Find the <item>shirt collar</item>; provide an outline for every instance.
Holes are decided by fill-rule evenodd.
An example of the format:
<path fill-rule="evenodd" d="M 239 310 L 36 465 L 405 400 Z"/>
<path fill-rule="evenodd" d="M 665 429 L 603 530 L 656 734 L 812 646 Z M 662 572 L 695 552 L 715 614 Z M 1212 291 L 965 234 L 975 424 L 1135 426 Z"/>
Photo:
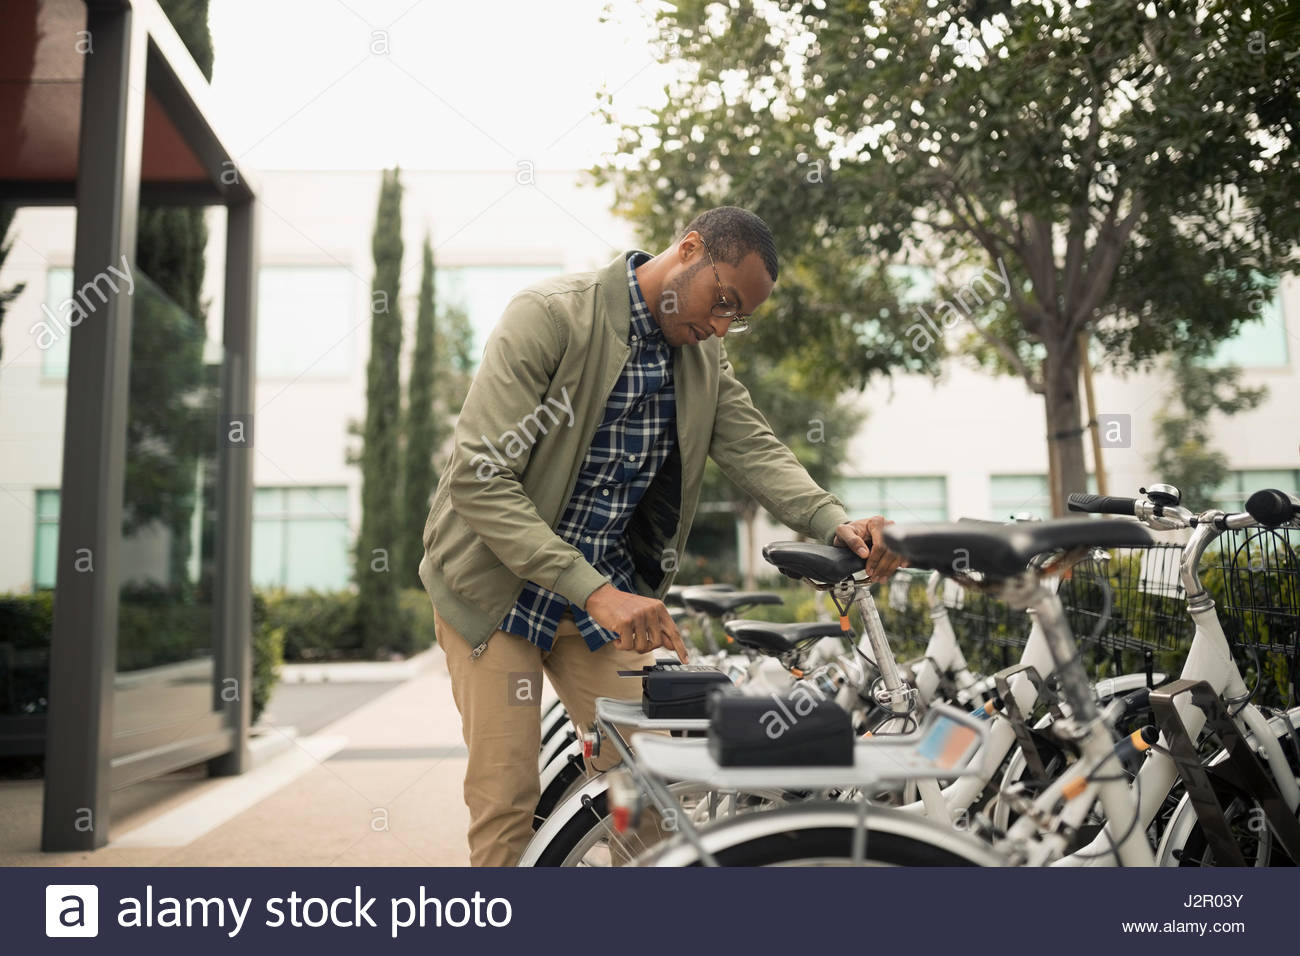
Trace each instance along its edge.
<path fill-rule="evenodd" d="M 661 337 L 662 331 L 655 320 L 645 299 L 635 274 L 636 268 L 653 258 L 650 254 L 638 250 L 628 253 L 626 258 L 631 312 L 630 334 L 642 336 L 642 338 Z"/>

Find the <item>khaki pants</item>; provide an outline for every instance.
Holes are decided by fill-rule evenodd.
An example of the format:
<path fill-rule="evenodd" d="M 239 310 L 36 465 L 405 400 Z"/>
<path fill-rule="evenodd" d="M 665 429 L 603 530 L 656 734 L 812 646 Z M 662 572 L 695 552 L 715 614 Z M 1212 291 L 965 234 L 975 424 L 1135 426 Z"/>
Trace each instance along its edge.
<path fill-rule="evenodd" d="M 471 819 L 468 835 L 471 866 L 514 866 L 533 835 L 532 822 L 540 791 L 537 763 L 540 741 L 540 701 L 542 672 L 546 674 L 581 734 L 593 725 L 595 697 L 641 699 L 641 681 L 616 674 L 653 663 L 653 654 L 619 650 L 610 644 L 591 652 L 568 612 L 559 624 L 551 651 L 545 652 L 521 637 L 500 630 L 494 633 L 482 655 L 471 660 L 469 643 L 441 617 L 435 614 L 436 640 L 445 653 L 469 757 L 463 794 Z M 607 769 L 618 761 L 613 749 L 605 746 L 598 761 L 588 761 L 588 772 Z"/>

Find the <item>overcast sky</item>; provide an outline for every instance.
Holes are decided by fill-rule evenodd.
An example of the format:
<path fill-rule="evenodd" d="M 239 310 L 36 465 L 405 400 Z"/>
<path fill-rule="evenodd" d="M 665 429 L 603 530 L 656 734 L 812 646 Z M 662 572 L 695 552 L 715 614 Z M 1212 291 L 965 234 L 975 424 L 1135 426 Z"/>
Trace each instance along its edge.
<path fill-rule="evenodd" d="M 210 20 L 216 54 L 212 87 L 219 128 L 230 131 L 230 149 L 253 168 L 359 169 L 400 165 L 418 169 L 514 168 L 523 160 L 542 168 L 576 169 L 592 164 L 611 140 L 591 113 L 602 85 L 614 93 L 615 107 L 624 118 L 660 98 L 666 70 L 654 62 L 646 16 L 629 0 L 368 0 L 211 0 Z M 610 23 L 599 22 L 606 5 L 615 11 Z"/>

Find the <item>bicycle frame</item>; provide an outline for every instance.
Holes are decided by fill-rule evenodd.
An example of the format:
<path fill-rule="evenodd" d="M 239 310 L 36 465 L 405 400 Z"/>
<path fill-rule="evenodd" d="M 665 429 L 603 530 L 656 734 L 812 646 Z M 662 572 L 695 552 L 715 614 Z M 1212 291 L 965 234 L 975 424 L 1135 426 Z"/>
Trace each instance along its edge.
<path fill-rule="evenodd" d="M 1208 513 L 1201 518 L 1184 550 L 1180 573 L 1195 631 L 1181 676 L 1185 680 L 1206 681 L 1224 700 L 1244 700 L 1249 692 L 1233 658 L 1212 599 L 1200 581 L 1198 567 L 1206 548 L 1221 532 L 1209 518 L 1223 513 Z M 1283 799 L 1293 813 L 1300 804 L 1300 788 L 1278 741 L 1270 729 L 1267 718 L 1249 701 L 1237 711 L 1235 718 L 1244 733 L 1253 734 Z M 1145 834 L 1179 777 L 1174 760 L 1162 752 L 1151 752 L 1139 772 L 1135 786 L 1140 796 L 1136 828 Z M 1067 866 L 1107 865 L 1107 836 L 1103 832 L 1088 846 L 1054 864 Z M 1205 724 L 1205 714 L 1184 695 L 1174 705 L 1191 739 L 1198 740 Z M 1166 748 L 1169 742 L 1161 735 L 1160 746 Z M 1105 830 L 1119 825 L 1111 819 Z"/>

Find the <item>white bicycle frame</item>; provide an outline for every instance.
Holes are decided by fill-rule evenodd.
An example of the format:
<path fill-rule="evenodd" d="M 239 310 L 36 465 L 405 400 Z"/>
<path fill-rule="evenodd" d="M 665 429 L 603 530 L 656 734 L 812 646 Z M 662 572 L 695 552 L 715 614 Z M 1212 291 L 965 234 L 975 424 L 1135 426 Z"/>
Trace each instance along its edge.
<path fill-rule="evenodd" d="M 1221 533 L 1209 522 L 1201 521 L 1185 548 L 1180 571 L 1189 602 L 1188 609 L 1196 627 L 1181 678 L 1206 682 L 1227 701 L 1244 700 L 1249 692 L 1234 659 L 1211 598 L 1200 582 L 1197 565 L 1207 545 Z M 1257 751 L 1261 750 L 1282 798 L 1293 812 L 1300 806 L 1300 788 L 1284 752 L 1264 715 L 1253 704 L 1247 703 L 1236 711 L 1235 720 L 1244 733 L 1253 734 Z M 1150 752 L 1138 774 L 1135 789 L 1139 792 L 1138 819 L 1134 829 L 1145 835 L 1179 776 L 1175 762 L 1166 753 Z M 1106 866 L 1111 858 L 1106 832 L 1101 834 L 1087 847 L 1054 863 L 1063 866 Z M 1205 714 L 1189 700 L 1188 695 L 1179 695 L 1174 705 L 1191 739 L 1198 740 L 1206 721 Z M 1130 819 L 1108 817 L 1107 831 L 1130 825 Z M 1085 818 L 1088 807 L 1070 807 L 1070 817 Z M 1167 747 L 1169 742 L 1161 735 L 1160 746 Z"/>

